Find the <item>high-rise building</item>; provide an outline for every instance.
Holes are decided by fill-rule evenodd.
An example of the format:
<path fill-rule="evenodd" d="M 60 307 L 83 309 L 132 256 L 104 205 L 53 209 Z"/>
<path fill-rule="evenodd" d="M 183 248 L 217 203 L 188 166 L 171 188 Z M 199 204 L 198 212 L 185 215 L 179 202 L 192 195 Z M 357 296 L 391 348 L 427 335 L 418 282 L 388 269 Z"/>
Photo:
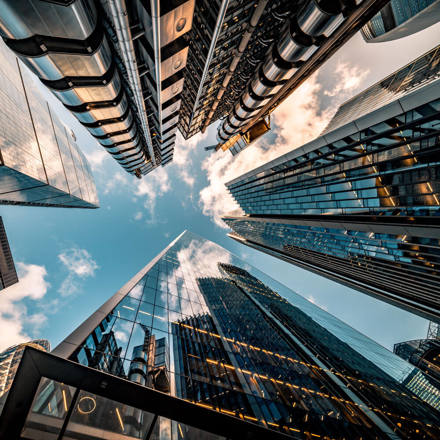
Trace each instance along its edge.
<path fill-rule="evenodd" d="M 437 385 L 440 384 L 440 325 L 432 322 L 430 323 L 427 337 L 425 339 L 411 340 L 395 344 L 393 349 L 394 353 L 411 364 L 416 366 L 432 378 L 435 379 Z M 440 395 L 437 402 L 440 409 Z"/>
<path fill-rule="evenodd" d="M 18 282 L 18 279 L 15 267 L 7 236 L 2 217 L 0 217 L 0 290 L 10 286 Z"/>
<path fill-rule="evenodd" d="M 437 159 L 440 143 L 438 127 L 440 120 L 440 46 L 432 50 L 342 105 L 319 138 L 227 183 L 228 189 L 245 214 L 225 216 L 224 220 L 233 230 L 232 238 L 257 249 L 435 321 L 440 321 L 439 223 L 440 201 L 438 178 L 440 167 Z"/>
<path fill-rule="evenodd" d="M 98 208 L 98 197 L 88 161 L 77 146 L 74 132 L 66 126 L 49 106 L 38 89 L 42 86 L 35 81 L 34 75 L 23 66 L 4 44 L 0 41 L 0 127 L 1 133 L 0 154 L 0 204 L 64 207 Z"/>
<path fill-rule="evenodd" d="M 213 243 L 189 232 L 185 231 L 59 345 L 52 354 L 179 398 L 198 407 L 206 408 L 256 424 L 260 424 L 273 431 L 274 438 L 283 433 L 294 438 L 370 439 L 381 438 L 435 438 L 439 436 L 438 413 L 424 396 L 424 373 L 326 312 Z M 81 397 L 73 414 L 75 423 L 63 419 L 72 438 L 86 438 L 91 425 L 105 438 L 118 434 L 128 435 L 136 428 L 139 432 L 144 421 L 141 411 L 120 409 L 102 418 L 103 407 L 98 400 L 89 396 L 87 402 Z M 56 400 L 63 407 L 61 391 L 51 383 L 34 398 L 33 419 L 28 419 L 27 432 L 37 431 L 51 432 L 43 416 L 53 415 Z M 145 438 L 166 439 L 193 439 L 190 435 L 171 420 L 160 419 Z M 403 383 L 414 374 L 421 375 L 417 385 L 410 390 Z M 77 398 L 68 390 L 63 402 Z M 105 379 L 101 388 L 111 388 L 110 379 Z M 84 377 L 81 382 L 86 384 L 91 381 Z"/>
<path fill-rule="evenodd" d="M 50 345 L 49 341 L 42 339 L 37 339 L 10 347 L 0 353 L 0 397 L 9 391 L 12 384 L 22 356 L 25 347 L 29 346 L 41 350 L 50 351 Z"/>
<path fill-rule="evenodd" d="M 160 165 L 165 165 L 172 160 L 177 128 L 186 139 L 217 120 L 228 117 L 221 125 L 218 148 L 238 150 L 242 143 L 234 148 L 236 141 L 250 142 L 268 129 L 268 114 L 338 48 L 361 28 L 385 4 L 387 0 L 300 0 L 293 2 L 286 0 L 180 0 L 176 1 L 142 0 L 75 0 L 66 2 L 35 0 L 5 1 L 0 11 L 0 32 L 6 43 L 39 77 L 97 140 L 128 172 L 140 177 Z"/>
<path fill-rule="evenodd" d="M 389 41 L 408 36 L 424 29 L 440 21 L 440 0 L 391 0 L 366 24 L 362 28 L 361 32 L 365 40 L 370 43 Z"/>

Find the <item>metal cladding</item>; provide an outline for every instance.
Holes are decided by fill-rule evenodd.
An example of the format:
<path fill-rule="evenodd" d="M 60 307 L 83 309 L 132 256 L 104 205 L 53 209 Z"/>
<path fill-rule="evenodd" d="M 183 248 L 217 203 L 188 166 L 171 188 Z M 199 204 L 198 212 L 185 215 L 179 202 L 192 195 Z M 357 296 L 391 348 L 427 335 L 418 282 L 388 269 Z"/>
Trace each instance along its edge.
<path fill-rule="evenodd" d="M 217 140 L 221 143 L 225 142 L 232 136 L 275 95 L 303 62 L 307 61 L 318 48 L 319 43 L 322 39 L 330 36 L 333 32 L 343 21 L 342 8 L 339 2 L 324 0 L 312 0 L 304 6 L 299 13 L 287 23 L 287 27 L 279 40 L 273 46 L 266 60 L 250 80 L 243 94 L 235 104 L 231 112 L 219 127 L 218 131 Z"/>
<path fill-rule="evenodd" d="M 107 151 L 129 172 L 134 172 L 137 168 L 141 169 L 150 159 L 143 136 L 133 114 L 136 110 L 130 102 L 119 71 L 116 67 L 112 50 L 93 3 L 85 0 L 77 0 L 65 5 L 34 0 L 16 2 L 0 1 L 0 30 L 6 43 L 88 130 Z"/>

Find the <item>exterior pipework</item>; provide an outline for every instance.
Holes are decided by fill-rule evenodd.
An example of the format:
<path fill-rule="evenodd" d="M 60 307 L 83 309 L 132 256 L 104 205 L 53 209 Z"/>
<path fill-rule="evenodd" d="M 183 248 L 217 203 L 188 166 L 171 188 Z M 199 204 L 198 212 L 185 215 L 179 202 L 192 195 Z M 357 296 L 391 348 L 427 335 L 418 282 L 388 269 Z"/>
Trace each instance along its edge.
<path fill-rule="evenodd" d="M 317 38 L 328 37 L 343 21 L 341 3 L 328 0 L 312 0 L 304 6 L 297 16 L 290 21 L 288 27 L 279 41 L 273 45 L 271 53 L 248 84 L 245 91 L 233 108 L 232 113 L 228 115 L 218 129 L 217 140 L 221 143 L 228 140 L 232 136 L 239 131 L 241 127 L 281 89 L 286 80 L 292 76 L 297 69 L 298 65 L 308 60 L 317 48 Z"/>
<path fill-rule="evenodd" d="M 131 87 L 135 96 L 136 104 L 146 140 L 151 162 L 156 166 L 156 161 L 152 143 L 148 121 L 146 115 L 145 103 L 143 99 L 142 87 L 140 81 L 139 73 L 137 69 L 136 57 L 134 49 L 124 0 L 108 0 L 120 47 L 120 52 L 125 64 L 129 78 Z"/>
<path fill-rule="evenodd" d="M 232 60 L 227 74 L 226 74 L 221 87 L 201 130 L 203 133 L 209 125 L 213 115 L 216 110 L 230 80 L 245 50 L 256 27 L 261 17 L 268 2 L 268 0 L 260 0 L 257 5 L 252 15 L 247 28 L 244 33 L 241 40 L 236 54 Z"/>
<path fill-rule="evenodd" d="M 6 43 L 76 117 L 108 152 L 125 168 L 126 162 L 125 155 L 120 153 L 128 150 L 132 156 L 146 161 L 139 131 L 132 114 L 132 110 L 122 83 L 120 74 L 114 64 L 112 53 L 107 37 L 100 23 L 95 5 L 85 0 L 76 0 L 67 5 L 32 0 L 13 2 L 2 0 L 0 4 L 0 30 Z M 64 41 L 69 39 L 69 45 Z"/>
<path fill-rule="evenodd" d="M 199 86 L 191 115 L 189 126 L 191 126 L 194 115 L 197 109 L 198 105 L 206 79 L 209 69 L 214 53 L 218 37 L 220 33 L 227 10 L 229 4 L 229 0 L 222 0 L 219 12 L 217 18 L 213 34 L 210 45 L 201 80 Z"/>

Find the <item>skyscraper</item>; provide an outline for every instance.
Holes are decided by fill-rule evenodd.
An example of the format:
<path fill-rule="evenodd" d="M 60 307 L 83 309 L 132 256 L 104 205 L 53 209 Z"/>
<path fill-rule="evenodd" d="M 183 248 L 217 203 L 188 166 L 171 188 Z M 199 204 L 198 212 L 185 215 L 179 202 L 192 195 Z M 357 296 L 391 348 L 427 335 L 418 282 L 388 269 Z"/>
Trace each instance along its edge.
<path fill-rule="evenodd" d="M 189 232 L 184 232 L 145 267 L 55 349 L 54 354 L 172 395 L 199 406 L 255 423 L 296 438 L 412 438 L 434 438 L 440 434 L 436 425 L 437 411 L 424 401 L 422 388 L 410 391 L 402 384 L 408 376 L 419 371 L 392 353 L 215 244 Z M 95 417 L 86 419 L 96 427 L 127 435 L 132 427 L 141 422 L 141 416 L 136 411 L 118 416 L 123 423 Z M 157 425 L 156 438 L 191 438 L 170 421 L 162 420 Z M 47 405 L 41 409 L 47 414 Z"/>
<path fill-rule="evenodd" d="M 440 0 L 391 0 L 366 24 L 363 27 L 361 31 L 365 41 L 372 43 L 389 41 L 404 37 L 420 31 L 440 21 Z"/>
<path fill-rule="evenodd" d="M 38 339 L 12 346 L 0 353 L 0 397 L 9 391 L 13 381 L 25 347 L 30 346 L 39 349 L 39 350 L 50 351 L 50 345 L 49 341 L 42 339 Z"/>
<path fill-rule="evenodd" d="M 3 42 L 0 42 L 0 128 L 1 132 L 0 153 L 0 204 L 64 207 L 98 208 L 98 200 L 95 186 L 88 161 L 77 146 L 73 131 L 64 125 L 37 89 L 41 87 L 35 80 L 33 76 L 6 47 Z"/>
<path fill-rule="evenodd" d="M 0 290 L 10 286 L 18 282 L 18 279 L 12 255 L 3 222 L 3 220 L 0 216 Z"/>
<path fill-rule="evenodd" d="M 386 0 L 355 1 L 301 0 L 294 2 L 286 0 L 187 0 L 171 1 L 119 0 L 52 2 L 38 0 L 4 1 L 0 14 L 0 32 L 6 43 L 40 78 L 98 141 L 127 171 L 139 177 L 172 160 L 177 128 L 186 139 L 215 121 L 228 116 L 219 133 L 219 149 L 233 148 L 236 140 L 245 139 L 249 142 L 266 129 L 268 114 L 337 49 L 352 36 L 385 4 Z"/>
<path fill-rule="evenodd" d="M 438 127 L 440 119 L 440 46 L 432 50 L 342 105 L 320 137 L 228 183 L 227 187 L 244 212 L 244 216 L 225 216 L 224 220 L 233 230 L 232 237 L 247 245 L 307 269 L 432 320 L 440 321 L 440 297 L 438 216 L 440 212 L 440 199 L 437 174 L 440 170 L 437 158 L 440 142 Z"/>
<path fill-rule="evenodd" d="M 430 321 L 428 333 L 426 339 L 411 340 L 395 344 L 393 349 L 394 353 L 411 364 L 416 366 L 430 377 L 430 382 L 432 382 L 434 387 L 437 387 L 440 382 L 440 325 Z M 437 407 L 440 408 L 440 396 L 435 395 L 435 392 L 432 398 L 436 400 Z"/>

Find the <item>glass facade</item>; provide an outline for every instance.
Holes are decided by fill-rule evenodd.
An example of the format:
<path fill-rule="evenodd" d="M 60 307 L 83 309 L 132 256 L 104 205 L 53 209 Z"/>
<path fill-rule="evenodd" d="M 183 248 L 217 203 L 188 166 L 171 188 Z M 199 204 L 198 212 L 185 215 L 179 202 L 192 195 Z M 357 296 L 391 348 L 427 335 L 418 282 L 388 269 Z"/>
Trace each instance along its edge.
<path fill-rule="evenodd" d="M 407 36 L 420 31 L 437 22 L 440 17 L 440 2 L 437 0 L 391 0 L 366 24 L 363 27 L 361 31 L 364 37 L 367 42 L 380 42 L 392 40 Z"/>
<path fill-rule="evenodd" d="M 0 130 L 1 134 L 0 149 L 0 204 L 94 208 L 98 207 L 98 199 L 94 182 L 88 162 L 76 144 L 74 133 L 60 121 L 44 99 L 32 74 L 18 62 L 17 58 L 0 41 L 0 96 L 2 104 L 0 111 Z"/>
<path fill-rule="evenodd" d="M 11 386 L 18 368 L 24 350 L 27 345 L 41 350 L 48 351 L 50 350 L 50 343 L 46 340 L 39 339 L 9 347 L 9 348 L 0 353 L 0 397 L 7 393 Z"/>
<path fill-rule="evenodd" d="M 228 189 L 246 216 L 227 216 L 223 219 L 234 231 L 233 237 L 246 244 L 345 284 L 433 320 L 440 320 L 440 237 L 437 231 L 440 209 L 438 152 L 440 143 L 440 101 L 435 93 L 440 63 L 440 47 L 431 51 L 341 107 L 323 136 L 314 141 L 227 184 Z M 399 92 L 381 96 L 383 82 Z M 393 105 L 393 113 L 384 109 L 373 112 L 385 104 Z M 391 95 L 400 99 L 410 96 L 409 101 L 388 101 Z"/>
<path fill-rule="evenodd" d="M 440 433 L 435 421 L 439 414 L 423 397 L 423 384 L 411 391 L 403 383 L 417 369 L 387 350 L 215 244 L 186 231 L 53 351 L 84 365 L 107 372 L 185 400 L 199 406 L 237 417 L 298 438 L 349 439 L 383 438 L 396 432 L 403 438 L 437 438 Z M 168 437 L 161 434 L 157 438 L 193 439 L 173 422 L 169 420 Z M 110 429 L 126 435 L 128 430 L 117 426 Z M 131 420 L 124 413 L 121 420 Z"/>
<path fill-rule="evenodd" d="M 4 226 L 2 218 L 0 216 L 0 290 L 10 286 L 18 282 L 18 279 L 13 259 L 8 240 Z"/>

